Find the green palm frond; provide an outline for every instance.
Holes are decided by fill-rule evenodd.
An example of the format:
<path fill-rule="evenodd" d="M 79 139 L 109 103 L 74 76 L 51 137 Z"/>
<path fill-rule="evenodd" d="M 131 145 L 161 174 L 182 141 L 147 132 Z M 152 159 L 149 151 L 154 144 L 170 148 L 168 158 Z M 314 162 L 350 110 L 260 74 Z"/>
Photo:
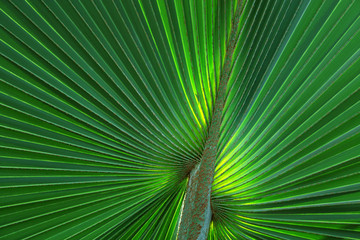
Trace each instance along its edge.
<path fill-rule="evenodd" d="M 208 239 L 360 239 L 360 1 L 275 0 L 147 1 L 28 0 L 14 1 L 0 1 L 1 48 L 0 89 L 0 239 L 173 239 L 177 238 L 190 171 L 202 160 L 221 77 L 226 66 L 230 69 L 217 153 L 211 200 L 212 216 Z M 226 53 L 234 36 L 236 42 L 230 64 L 226 64 Z M 233 21 L 238 6 L 242 6 L 238 27 L 232 36 Z"/>

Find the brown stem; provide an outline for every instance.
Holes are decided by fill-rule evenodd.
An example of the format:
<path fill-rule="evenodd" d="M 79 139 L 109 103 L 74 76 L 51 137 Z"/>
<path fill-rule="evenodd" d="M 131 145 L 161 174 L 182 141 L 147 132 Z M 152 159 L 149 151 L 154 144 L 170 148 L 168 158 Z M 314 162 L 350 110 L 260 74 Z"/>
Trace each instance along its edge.
<path fill-rule="evenodd" d="M 237 40 L 237 31 L 242 8 L 241 2 L 239 2 L 236 11 L 232 20 L 232 27 L 229 42 L 226 49 L 225 61 L 221 75 L 210 125 L 208 131 L 208 135 L 200 163 L 193 168 L 190 174 L 186 195 L 183 204 L 183 208 L 178 231 L 178 239 L 182 240 L 205 239 L 207 238 L 212 215 L 210 205 L 212 183 L 213 181 L 215 166 L 217 151 L 217 147 L 220 135 L 220 128 L 222 120 L 222 114 L 225 102 L 227 85 L 231 71 L 232 59 Z"/>

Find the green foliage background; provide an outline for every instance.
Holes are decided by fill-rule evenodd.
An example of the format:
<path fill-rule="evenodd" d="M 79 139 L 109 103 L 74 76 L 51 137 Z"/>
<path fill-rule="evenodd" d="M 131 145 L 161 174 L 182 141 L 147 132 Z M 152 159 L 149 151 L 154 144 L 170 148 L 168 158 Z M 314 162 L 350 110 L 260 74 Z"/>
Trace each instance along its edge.
<path fill-rule="evenodd" d="M 207 1 L 173 0 L 143 1 L 34 0 L 4 1 L 0 2 L 1 73 L 0 94 L 0 239 L 171 239 L 176 237 L 176 228 L 187 183 L 185 176 L 189 167 L 200 159 L 206 136 L 229 35 L 234 7 L 239 1 L 211 0 Z M 360 1 L 244 0 L 245 6 L 238 30 L 239 39 L 234 55 L 222 125 L 212 199 L 213 218 L 208 239 L 360 239 L 360 59 Z"/>

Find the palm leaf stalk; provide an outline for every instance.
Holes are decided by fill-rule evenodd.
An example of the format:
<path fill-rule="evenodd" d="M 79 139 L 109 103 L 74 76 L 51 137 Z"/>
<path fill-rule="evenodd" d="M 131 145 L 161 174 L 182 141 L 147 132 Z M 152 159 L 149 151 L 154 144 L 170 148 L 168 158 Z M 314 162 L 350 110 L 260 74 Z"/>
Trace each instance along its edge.
<path fill-rule="evenodd" d="M 319 1 L 315 0 L 212 0 L 100 1 L 78 0 L 1 0 L 0 5 L 0 239 L 8 240 L 27 239 L 89 239 L 154 240 L 207 238 L 211 240 L 242 239 L 281 239 L 285 240 L 360 239 L 360 0 Z"/>
<path fill-rule="evenodd" d="M 211 192 L 217 154 L 217 148 L 220 136 L 220 128 L 222 120 L 222 116 L 226 97 L 226 93 L 229 77 L 231 73 L 231 68 L 233 55 L 238 39 L 238 27 L 242 9 L 242 3 L 241 1 L 237 3 L 235 12 L 231 22 L 231 31 L 229 41 L 227 44 L 225 56 L 224 66 L 222 70 L 218 89 L 216 94 L 214 107 L 211 120 L 209 127 L 206 141 L 200 163 L 193 168 L 190 173 L 188 183 L 186 194 L 183 205 L 178 234 L 178 239 L 207 239 L 209 229 L 212 216 L 211 207 Z"/>

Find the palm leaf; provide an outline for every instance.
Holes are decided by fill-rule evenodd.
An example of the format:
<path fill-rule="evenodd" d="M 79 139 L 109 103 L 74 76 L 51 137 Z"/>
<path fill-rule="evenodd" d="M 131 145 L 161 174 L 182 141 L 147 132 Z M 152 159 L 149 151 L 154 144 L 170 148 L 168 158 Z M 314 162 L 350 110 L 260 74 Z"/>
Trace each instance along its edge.
<path fill-rule="evenodd" d="M 250 0 L 246 1 L 80 1 L 66 0 L 48 1 L 0 1 L 1 46 L 0 117 L 0 182 L 0 239 L 176 239 L 189 172 L 201 159 L 208 134 L 221 75 L 224 70 L 236 6 L 243 4 L 231 66 L 221 129 L 212 193 L 212 218 L 208 239 L 330 239 L 339 238 L 358 239 L 360 235 L 360 127 L 360 60 L 360 1 L 279 1 Z"/>

